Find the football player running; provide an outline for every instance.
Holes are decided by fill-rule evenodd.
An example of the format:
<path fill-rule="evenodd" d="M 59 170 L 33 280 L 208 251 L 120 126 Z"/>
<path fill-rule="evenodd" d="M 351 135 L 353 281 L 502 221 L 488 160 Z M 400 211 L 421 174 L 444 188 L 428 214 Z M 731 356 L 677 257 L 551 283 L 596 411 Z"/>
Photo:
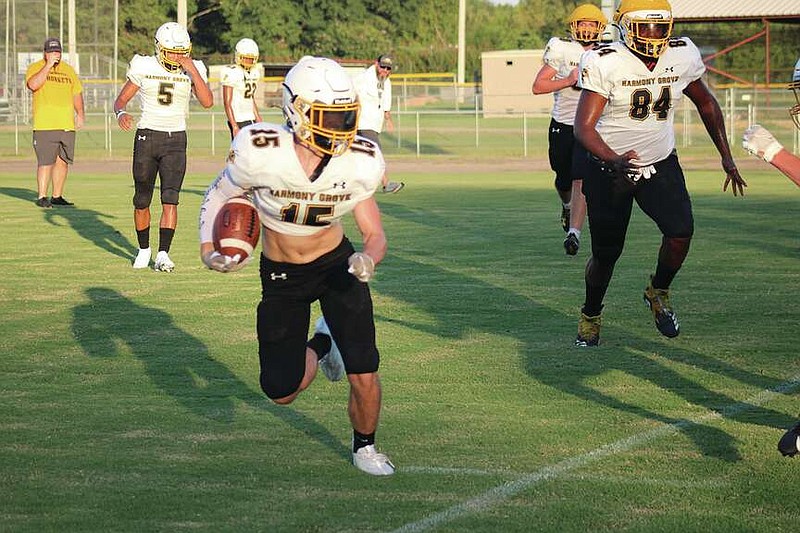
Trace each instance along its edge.
<path fill-rule="evenodd" d="M 121 130 L 132 130 L 134 119 L 125 109 L 129 101 L 138 93 L 141 104 L 141 115 L 137 124 L 133 150 L 134 206 L 134 220 L 139 249 L 133 265 L 136 270 L 149 267 L 151 255 L 150 242 L 151 204 L 157 174 L 160 178 L 160 195 L 162 210 L 159 226 L 159 246 L 154 265 L 156 271 L 171 272 L 175 266 L 168 254 L 177 224 L 177 206 L 186 168 L 186 118 L 192 92 L 205 109 L 213 106 L 213 96 L 207 81 L 207 71 L 202 62 L 191 58 L 191 39 L 185 28 L 176 22 L 167 22 L 155 32 L 155 56 L 135 55 L 130 63 L 126 80 L 114 104 L 114 112 Z"/>
<path fill-rule="evenodd" d="M 259 50 L 255 40 L 244 38 L 237 42 L 235 49 L 235 64 L 225 67 L 221 76 L 221 81 L 223 92 L 223 103 L 232 140 L 242 127 L 258 122 L 262 120 L 256 103 L 255 96 L 260 74 L 257 65 Z"/>
<path fill-rule="evenodd" d="M 769 163 L 779 170 L 798 186 L 800 186 L 800 158 L 786 150 L 768 130 L 759 125 L 753 125 L 744 132 L 743 139 L 743 146 L 747 151 Z M 783 456 L 794 457 L 800 450 L 800 422 L 799 422 L 785 432 L 778 442 L 778 450 Z M 789 88 L 794 93 L 796 104 L 790 108 L 789 113 L 796 127 L 800 130 L 800 60 L 797 61 L 793 76 L 793 81 L 789 84 Z"/>
<path fill-rule="evenodd" d="M 381 387 L 378 373 L 379 361 L 369 282 L 388 248 L 375 195 L 386 166 L 378 145 L 355 134 L 360 106 L 350 77 L 340 65 L 331 59 L 305 56 L 287 73 L 283 86 L 283 109 L 286 125 L 259 123 L 243 128 L 233 140 L 227 166 L 207 190 L 200 212 L 200 251 L 202 260 L 209 268 L 227 273 L 243 267 L 237 257 L 223 256 L 213 248 L 213 222 L 224 203 L 230 198 L 247 195 L 257 208 L 263 225 L 260 264 L 262 295 L 257 311 L 261 388 L 274 403 L 289 404 L 315 379 L 318 367 L 333 382 L 347 375 L 350 386 L 348 411 L 353 430 L 353 465 L 372 475 L 392 475 L 395 469 L 388 457 L 375 449 L 375 437 L 381 406 Z M 357 253 L 343 231 L 341 218 L 351 211 L 363 240 L 363 251 Z M 312 302 L 319 301 L 323 316 L 317 321 L 313 337 L 307 341 Z"/>
<path fill-rule="evenodd" d="M 586 213 L 585 199 L 581 191 L 582 175 L 580 168 L 573 168 L 573 164 L 579 166 L 582 160 L 577 158 L 573 161 L 573 155 L 582 151 L 573 149 L 575 141 L 573 127 L 580 91 L 577 86 L 579 57 L 598 42 L 608 21 L 599 8 L 591 4 L 582 4 L 575 8 L 568 19 L 571 39 L 552 37 L 546 47 L 543 58 L 543 65 L 537 74 L 532 86 L 533 94 L 553 93 L 554 99 L 548 136 L 550 165 L 555 174 L 555 187 L 562 202 L 561 223 L 567 235 L 564 241 L 565 252 L 569 255 L 577 255 L 581 232 Z"/>
<path fill-rule="evenodd" d="M 731 185 L 733 195 L 743 195 L 746 184 L 739 174 L 730 152 L 720 107 L 701 78 L 706 69 L 696 46 L 688 38 L 671 38 L 673 20 L 670 5 L 666 0 L 622 0 L 614 16 L 622 41 L 599 46 L 581 56 L 579 84 L 582 88 L 575 119 L 575 137 L 587 151 L 588 164 L 583 186 L 591 232 L 592 253 L 585 270 L 585 298 L 579 321 L 576 346 L 596 346 L 599 342 L 603 301 L 617 260 L 622 252 L 634 200 L 659 228 L 663 236 L 655 270 L 644 292 L 645 303 L 649 306 L 658 331 L 667 338 L 679 335 L 679 322 L 670 302 L 670 285 L 687 255 L 693 232 L 692 206 L 676 152 L 673 126 L 674 110 L 684 94 L 696 105 L 706 129 L 721 156 L 721 164 L 726 174 L 723 191 Z"/>

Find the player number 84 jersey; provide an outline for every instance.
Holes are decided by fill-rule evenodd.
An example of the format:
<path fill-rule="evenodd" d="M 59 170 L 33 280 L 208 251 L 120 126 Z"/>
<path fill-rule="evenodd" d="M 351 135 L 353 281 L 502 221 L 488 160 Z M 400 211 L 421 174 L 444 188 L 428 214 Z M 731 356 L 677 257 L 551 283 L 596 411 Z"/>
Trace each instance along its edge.
<path fill-rule="evenodd" d="M 655 67 L 652 71 L 622 43 L 618 42 L 599 46 L 587 52 L 581 57 L 579 82 L 582 88 L 598 93 L 609 100 L 597 124 L 597 130 L 605 142 L 618 154 L 634 149 L 638 154 L 637 165 L 646 166 L 665 159 L 676 148 L 673 125 L 675 108 L 679 103 L 685 88 L 704 74 L 705 68 L 700 53 L 690 39 L 684 37 L 670 39 L 668 48 L 658 59 Z"/>

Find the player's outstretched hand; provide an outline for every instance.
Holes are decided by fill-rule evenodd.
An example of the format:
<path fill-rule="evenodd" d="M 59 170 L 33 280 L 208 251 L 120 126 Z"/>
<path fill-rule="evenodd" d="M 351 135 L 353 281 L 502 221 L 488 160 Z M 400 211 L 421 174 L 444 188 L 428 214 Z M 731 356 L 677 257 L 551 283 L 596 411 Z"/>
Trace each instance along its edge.
<path fill-rule="evenodd" d="M 348 271 L 350 273 L 360 281 L 366 283 L 373 277 L 375 268 L 374 260 L 368 254 L 357 252 L 351 255 L 348 259 L 349 266 Z"/>
<path fill-rule="evenodd" d="M 745 130 L 742 141 L 743 148 L 753 155 L 760 158 L 768 163 L 770 163 L 774 157 L 783 147 L 767 129 L 759 125 L 755 124 Z"/>
<path fill-rule="evenodd" d="M 723 186 L 723 191 L 727 191 L 728 186 L 732 184 L 731 188 L 734 196 L 744 196 L 744 188 L 748 186 L 744 179 L 740 176 L 739 172 L 732 159 L 724 160 L 722 164 L 726 174 L 726 179 Z"/>
<path fill-rule="evenodd" d="M 240 256 L 238 254 L 232 257 L 221 254 L 216 251 L 212 251 L 212 252 L 205 254 L 202 258 L 204 264 L 209 268 L 223 273 L 234 272 L 239 270 L 245 266 L 252 258 L 252 256 L 248 257 L 244 261 L 240 261 Z"/>

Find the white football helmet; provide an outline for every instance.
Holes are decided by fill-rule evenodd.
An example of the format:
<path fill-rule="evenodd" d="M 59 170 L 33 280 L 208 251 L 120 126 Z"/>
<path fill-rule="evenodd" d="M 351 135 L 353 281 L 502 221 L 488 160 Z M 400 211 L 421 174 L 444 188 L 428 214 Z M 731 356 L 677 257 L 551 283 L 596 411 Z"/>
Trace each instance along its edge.
<path fill-rule="evenodd" d="M 666 50 L 672 32 L 673 20 L 671 6 L 667 0 L 622 0 L 614 16 L 614 21 L 619 29 L 621 38 L 629 49 L 643 56 L 657 58 Z"/>
<path fill-rule="evenodd" d="M 258 60 L 259 54 L 259 49 L 257 43 L 253 40 L 249 38 L 243 38 L 236 43 L 235 50 L 235 60 L 236 64 L 249 71 L 254 66 Z"/>
<path fill-rule="evenodd" d="M 789 89 L 793 91 L 796 101 L 796 105 L 792 106 L 789 111 L 790 115 L 794 122 L 797 128 L 800 129 L 800 79 L 794 81 L 789 84 Z"/>
<path fill-rule="evenodd" d="M 304 56 L 286 75 L 283 85 L 283 110 L 288 126 L 300 142 L 315 151 L 327 155 L 338 156 L 346 151 L 355 137 L 360 107 L 351 77 L 347 73 L 336 61 L 322 57 Z"/>
<path fill-rule="evenodd" d="M 173 59 L 168 58 L 168 54 L 173 53 L 189 56 L 191 49 L 191 39 L 186 29 L 181 25 L 176 22 L 168 22 L 159 27 L 155 35 L 155 54 L 160 64 L 168 71 L 175 72 L 181 68 L 179 63 Z"/>

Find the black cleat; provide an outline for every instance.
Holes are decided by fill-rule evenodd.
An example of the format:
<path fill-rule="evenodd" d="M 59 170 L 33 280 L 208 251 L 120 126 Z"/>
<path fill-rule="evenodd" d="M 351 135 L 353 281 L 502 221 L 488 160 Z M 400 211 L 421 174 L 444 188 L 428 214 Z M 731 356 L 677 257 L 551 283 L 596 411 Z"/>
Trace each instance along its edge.
<path fill-rule="evenodd" d="M 798 449 L 800 446 L 800 422 L 799 422 L 785 433 L 781 438 L 778 444 L 778 449 L 783 456 L 792 457 L 798 453 Z"/>
<path fill-rule="evenodd" d="M 653 289 L 651 277 L 651 281 L 646 288 L 643 295 L 643 299 L 650 309 L 653 315 L 656 327 L 661 334 L 669 338 L 673 338 L 679 336 L 679 323 L 677 317 L 670 304 L 669 297 L 669 289 Z"/>
<path fill-rule="evenodd" d="M 42 208 L 50 208 L 53 206 L 52 205 L 50 201 L 47 197 L 41 197 L 36 200 L 35 205 Z"/>
<path fill-rule="evenodd" d="M 68 201 L 64 198 L 60 196 L 61 197 L 52 197 L 50 201 L 50 203 L 54 206 L 74 206 L 74 203 Z"/>
<path fill-rule="evenodd" d="M 563 243 L 565 250 L 566 254 L 572 256 L 576 255 L 579 249 L 580 243 L 578 237 L 573 233 L 569 233 Z"/>

